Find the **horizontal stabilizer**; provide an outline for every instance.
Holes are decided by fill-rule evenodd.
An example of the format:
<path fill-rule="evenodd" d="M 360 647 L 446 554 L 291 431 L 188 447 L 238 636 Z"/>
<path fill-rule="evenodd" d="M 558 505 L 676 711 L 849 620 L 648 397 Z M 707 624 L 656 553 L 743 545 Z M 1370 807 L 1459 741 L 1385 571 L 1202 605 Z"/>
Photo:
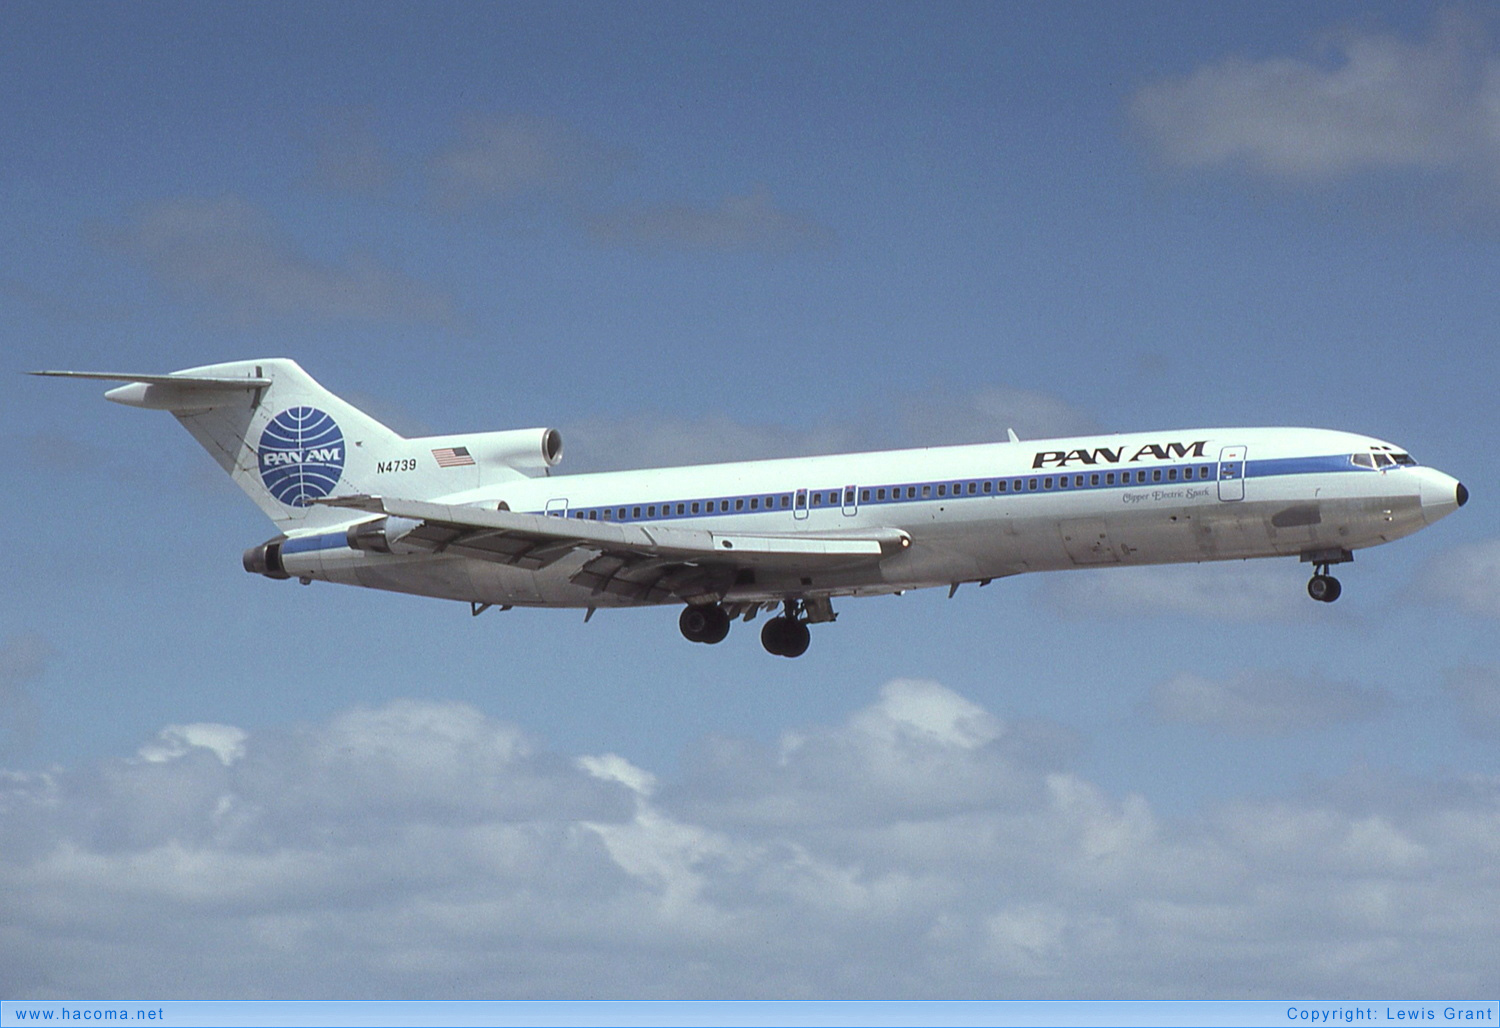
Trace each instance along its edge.
<path fill-rule="evenodd" d="M 272 384 L 270 378 L 175 375 L 171 374 L 136 374 L 45 370 L 28 373 L 38 376 L 74 378 L 149 384 L 160 384 L 191 388 L 236 388 L 248 390 L 267 387 Z"/>
<path fill-rule="evenodd" d="M 244 393 L 262 390 L 272 385 L 272 379 L 259 374 L 241 376 L 186 374 L 135 374 L 104 372 L 50 371 L 31 371 L 32 375 L 91 380 L 118 381 L 127 383 L 105 392 L 105 399 L 127 406 L 184 413 L 232 404 Z"/>

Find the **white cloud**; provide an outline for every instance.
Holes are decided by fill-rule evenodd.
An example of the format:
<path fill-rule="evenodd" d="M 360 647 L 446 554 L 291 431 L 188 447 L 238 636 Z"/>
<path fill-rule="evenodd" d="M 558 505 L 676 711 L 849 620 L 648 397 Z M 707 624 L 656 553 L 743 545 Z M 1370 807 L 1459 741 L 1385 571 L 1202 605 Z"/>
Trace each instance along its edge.
<path fill-rule="evenodd" d="M 91 768 L 0 775 L 0 886 L 7 898 L 0 953 L 12 999 L 122 994 L 270 997 L 1195 997 L 1424 993 L 1477 998 L 1487 994 L 1500 953 L 1500 887 L 1490 870 L 1500 859 L 1500 781 L 1390 782 L 1363 770 L 1298 796 L 1239 802 L 1203 814 L 1163 820 L 1143 796 L 1115 796 L 1075 771 L 1037 764 L 1014 725 L 935 682 L 894 681 L 840 724 L 800 727 L 769 747 L 711 738 L 683 771 L 663 779 L 616 756 L 546 754 L 516 729 L 460 704 L 401 702 L 286 731 L 238 733 L 221 726 L 169 728 L 148 759 L 111 760 Z"/>
<path fill-rule="evenodd" d="M 1039 585 L 1039 595 L 1046 604 L 1063 615 L 1079 617 L 1135 617 L 1171 614 L 1243 622 L 1295 621 L 1326 610 L 1312 608 L 1304 587 L 1306 573 L 1289 560 L 1245 562 L 1212 562 L 1196 565 L 1090 569 L 1049 576 Z"/>
<path fill-rule="evenodd" d="M 1369 721 L 1383 714 L 1391 705 L 1387 690 L 1292 673 L 1260 670 L 1242 672 L 1227 680 L 1215 680 L 1185 671 L 1152 688 L 1150 704 L 1155 715 L 1165 721 L 1215 727 L 1236 733 L 1271 733 L 1323 728 L 1344 723 Z"/>
<path fill-rule="evenodd" d="M 1186 77 L 1157 82 L 1141 88 L 1131 100 L 1130 115 L 1159 155 L 1170 164 L 1193 169 L 1235 165 L 1266 177 L 1295 182 L 1324 182 L 1370 171 L 1436 171 L 1478 180 L 1491 192 L 1500 182 L 1493 171 L 1500 154 L 1500 57 L 1493 52 L 1485 26 L 1460 15 L 1441 16 L 1430 39 L 1413 42 L 1390 33 L 1354 29 L 1329 38 L 1319 54 L 1256 60 L 1235 56 L 1199 68 Z"/>
<path fill-rule="evenodd" d="M 451 298 L 364 253 L 352 252 L 335 261 L 317 259 L 303 251 L 268 215 L 239 197 L 226 196 L 215 199 L 178 198 L 143 209 L 124 227 L 100 232 L 100 239 L 109 246 L 142 262 L 164 286 L 190 301 L 236 321 L 250 323 L 281 317 L 334 321 L 450 325 L 456 319 Z"/>
<path fill-rule="evenodd" d="M 1490 618 L 1500 618 L 1500 538 L 1454 548 L 1430 562 L 1423 575 L 1423 590 L 1429 597 L 1452 604 L 1464 612 Z"/>
<path fill-rule="evenodd" d="M 190 749 L 199 748 L 211 751 L 226 767 L 244 756 L 244 744 L 248 734 L 234 726 L 210 723 L 195 723 L 187 725 L 172 725 L 161 730 L 156 740 L 140 748 L 138 757 L 149 762 L 162 763 L 184 756 Z"/>

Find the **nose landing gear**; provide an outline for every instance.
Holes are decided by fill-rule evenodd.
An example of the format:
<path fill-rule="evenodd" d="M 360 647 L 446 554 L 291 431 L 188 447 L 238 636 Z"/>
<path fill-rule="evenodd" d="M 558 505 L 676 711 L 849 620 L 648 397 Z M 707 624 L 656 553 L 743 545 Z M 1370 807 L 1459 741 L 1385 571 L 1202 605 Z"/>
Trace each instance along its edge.
<path fill-rule="evenodd" d="M 1303 553 L 1301 562 L 1313 564 L 1314 573 L 1307 586 L 1308 595 L 1315 601 L 1330 603 L 1338 599 L 1342 591 L 1340 581 L 1329 574 L 1329 568 L 1333 565 L 1352 561 L 1355 557 L 1352 551 L 1340 548 L 1329 548 Z"/>
<path fill-rule="evenodd" d="M 1341 584 L 1338 579 L 1326 573 L 1327 565 L 1319 565 L 1320 570 L 1310 579 L 1307 588 L 1310 598 L 1320 602 L 1331 603 L 1338 599 L 1342 590 Z"/>

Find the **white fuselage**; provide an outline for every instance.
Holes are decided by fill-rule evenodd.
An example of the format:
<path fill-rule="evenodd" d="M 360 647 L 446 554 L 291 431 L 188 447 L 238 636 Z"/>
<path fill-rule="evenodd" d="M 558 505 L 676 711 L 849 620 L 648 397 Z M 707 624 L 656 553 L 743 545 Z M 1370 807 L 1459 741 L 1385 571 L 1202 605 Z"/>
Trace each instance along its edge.
<path fill-rule="evenodd" d="M 446 503 L 578 519 L 766 534 L 838 535 L 888 528 L 907 533 L 911 544 L 882 560 L 804 573 L 757 571 L 726 587 L 722 603 L 769 603 L 788 596 L 869 595 L 1069 568 L 1290 556 L 1334 564 L 1354 551 L 1406 536 L 1458 508 L 1466 494 L 1454 478 L 1416 463 L 1389 443 L 1350 433 L 1315 429 L 1257 428 L 1186 430 L 944 447 L 601 473 L 520 478 L 440 498 Z M 364 515 L 339 526 L 290 533 L 281 554 L 288 575 L 491 604 L 591 607 L 634 605 L 641 600 L 598 592 L 571 580 L 588 557 L 582 553 L 535 570 L 444 554 L 379 554 L 349 548 L 344 531 Z M 399 470 L 387 480 L 392 494 L 402 490 Z"/>

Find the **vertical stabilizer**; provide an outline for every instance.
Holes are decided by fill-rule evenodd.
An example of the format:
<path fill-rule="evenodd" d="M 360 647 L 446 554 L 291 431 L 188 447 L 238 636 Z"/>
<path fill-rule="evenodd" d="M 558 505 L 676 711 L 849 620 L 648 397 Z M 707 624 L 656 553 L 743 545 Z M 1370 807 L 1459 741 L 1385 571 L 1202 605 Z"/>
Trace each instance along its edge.
<path fill-rule="evenodd" d="M 41 374 L 128 382 L 108 392 L 106 398 L 124 405 L 170 411 L 282 531 L 318 527 L 349 520 L 348 512 L 315 504 L 315 500 L 335 494 L 373 491 L 378 454 L 406 448 L 406 439 L 324 388 L 291 359 L 276 358 L 223 363 L 187 369 L 167 375 L 138 375 L 84 372 L 45 372 Z"/>

